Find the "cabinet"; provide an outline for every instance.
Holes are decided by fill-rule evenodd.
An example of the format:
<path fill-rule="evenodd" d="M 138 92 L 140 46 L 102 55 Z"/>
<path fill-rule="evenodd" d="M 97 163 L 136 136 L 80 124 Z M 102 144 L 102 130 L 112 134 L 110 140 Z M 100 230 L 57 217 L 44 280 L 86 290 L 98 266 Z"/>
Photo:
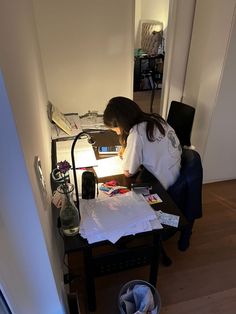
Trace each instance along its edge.
<path fill-rule="evenodd" d="M 135 57 L 134 68 L 134 91 L 150 90 L 162 88 L 163 69 L 164 61 L 164 57 L 163 53 L 158 55 L 154 56 L 146 56 L 148 55 Z"/>

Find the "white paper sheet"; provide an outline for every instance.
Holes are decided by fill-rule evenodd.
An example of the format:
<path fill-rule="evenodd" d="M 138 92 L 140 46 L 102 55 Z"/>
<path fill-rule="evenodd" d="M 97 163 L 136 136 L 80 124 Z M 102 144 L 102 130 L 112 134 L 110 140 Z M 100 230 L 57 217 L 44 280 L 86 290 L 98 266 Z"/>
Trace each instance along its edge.
<path fill-rule="evenodd" d="M 106 239 L 114 243 L 123 236 L 152 230 L 153 229 L 161 229 L 162 227 L 158 221 L 154 211 L 141 196 L 132 191 L 125 194 L 107 198 L 87 200 L 82 199 L 80 202 L 81 224 L 80 232 L 81 236 L 87 238 L 89 243 L 93 243 L 102 240 Z"/>
<path fill-rule="evenodd" d="M 80 118 L 81 126 L 83 130 L 89 129 L 98 130 L 105 130 L 109 129 L 104 125 L 103 119 L 103 115 L 99 114 L 95 111 L 91 111 L 89 115 L 88 113 L 86 117 L 84 114 L 84 116 Z"/>
<path fill-rule="evenodd" d="M 79 116 L 77 115 L 79 114 L 66 114 L 65 117 L 69 122 L 71 126 L 71 132 L 68 134 L 66 133 L 55 124 L 51 124 L 51 135 L 52 139 L 69 138 L 67 137 L 75 136 L 79 133 L 82 132 L 82 129 Z"/>
<path fill-rule="evenodd" d="M 94 169 L 96 173 L 98 178 L 106 177 L 107 176 L 118 175 L 123 173 L 122 164 L 122 162 L 119 156 L 113 156 L 115 157 L 111 157 L 100 159 L 97 162 L 97 167 L 95 168 Z"/>
<path fill-rule="evenodd" d="M 175 227 L 177 228 L 179 223 L 179 219 L 180 217 L 176 215 L 165 213 L 160 210 L 158 211 L 155 212 L 155 213 L 157 217 L 161 224 L 163 224 Z"/>

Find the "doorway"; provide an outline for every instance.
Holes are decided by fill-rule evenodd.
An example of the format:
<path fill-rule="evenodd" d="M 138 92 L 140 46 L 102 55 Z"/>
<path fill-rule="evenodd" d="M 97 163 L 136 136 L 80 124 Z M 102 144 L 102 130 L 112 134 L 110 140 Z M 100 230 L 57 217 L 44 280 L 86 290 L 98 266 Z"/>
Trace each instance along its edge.
<path fill-rule="evenodd" d="M 139 104 L 143 111 L 150 112 L 160 113 L 161 103 L 163 72 L 165 56 L 165 46 L 169 7 L 169 0 L 135 0 L 135 27 L 134 34 L 135 32 L 134 57 L 134 73 L 133 96 L 134 101 Z"/>

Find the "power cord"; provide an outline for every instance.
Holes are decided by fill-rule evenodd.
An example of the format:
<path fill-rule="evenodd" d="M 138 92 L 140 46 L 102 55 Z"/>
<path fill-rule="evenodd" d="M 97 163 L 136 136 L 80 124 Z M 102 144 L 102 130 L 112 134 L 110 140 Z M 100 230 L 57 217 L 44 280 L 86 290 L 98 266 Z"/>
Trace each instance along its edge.
<path fill-rule="evenodd" d="M 72 273 L 73 271 L 70 266 L 66 263 L 65 259 L 66 257 L 66 253 L 64 253 L 63 259 L 63 263 L 66 267 L 69 272 L 70 273 L 64 274 L 64 279 L 63 277 L 64 284 L 69 284 L 75 280 L 79 278 L 80 278 L 80 276 Z M 60 217 L 58 217 L 57 222 L 57 226 L 59 234 L 62 238 L 63 240 L 64 238 L 63 233 L 61 231 L 61 224 Z"/>
<path fill-rule="evenodd" d="M 76 275 L 69 273 L 65 274 L 64 275 L 64 284 L 69 284 L 75 280 L 80 278 L 80 276 L 78 275 Z"/>

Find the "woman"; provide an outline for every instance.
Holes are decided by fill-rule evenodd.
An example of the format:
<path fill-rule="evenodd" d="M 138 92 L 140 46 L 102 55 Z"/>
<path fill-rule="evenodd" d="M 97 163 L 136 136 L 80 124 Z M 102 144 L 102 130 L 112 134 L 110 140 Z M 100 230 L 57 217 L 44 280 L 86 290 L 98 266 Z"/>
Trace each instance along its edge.
<path fill-rule="evenodd" d="M 119 135 L 123 151 L 122 158 L 123 168 L 125 176 L 132 176 L 137 172 L 142 164 L 149 172 L 157 178 L 166 189 L 174 183 L 179 175 L 182 150 L 178 139 L 174 131 L 165 121 L 160 115 L 152 113 L 144 113 L 135 102 L 125 97 L 114 97 L 109 101 L 104 113 L 104 124 Z"/>

